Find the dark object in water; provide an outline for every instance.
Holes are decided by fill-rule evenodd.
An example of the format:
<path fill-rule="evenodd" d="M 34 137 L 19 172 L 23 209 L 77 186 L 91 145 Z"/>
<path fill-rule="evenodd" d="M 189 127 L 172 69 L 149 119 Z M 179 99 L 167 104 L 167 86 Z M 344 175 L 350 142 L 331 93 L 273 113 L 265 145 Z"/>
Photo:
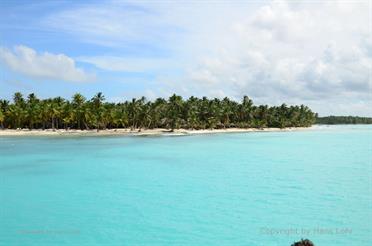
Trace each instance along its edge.
<path fill-rule="evenodd" d="M 310 240 L 306 239 L 301 239 L 301 241 L 296 242 L 291 245 L 292 246 L 315 246 Z"/>

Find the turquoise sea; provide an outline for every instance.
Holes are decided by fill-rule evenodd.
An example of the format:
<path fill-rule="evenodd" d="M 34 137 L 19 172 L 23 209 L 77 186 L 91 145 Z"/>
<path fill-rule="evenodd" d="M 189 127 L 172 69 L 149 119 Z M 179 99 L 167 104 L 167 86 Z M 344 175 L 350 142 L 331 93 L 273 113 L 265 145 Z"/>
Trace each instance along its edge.
<path fill-rule="evenodd" d="M 369 246 L 372 240 L 372 126 L 323 126 L 311 130 L 291 132 L 235 133 L 187 136 L 129 137 L 0 137 L 0 246 L 83 245 L 209 245 L 286 246 L 301 238 L 309 238 L 318 246 L 342 245 Z"/>

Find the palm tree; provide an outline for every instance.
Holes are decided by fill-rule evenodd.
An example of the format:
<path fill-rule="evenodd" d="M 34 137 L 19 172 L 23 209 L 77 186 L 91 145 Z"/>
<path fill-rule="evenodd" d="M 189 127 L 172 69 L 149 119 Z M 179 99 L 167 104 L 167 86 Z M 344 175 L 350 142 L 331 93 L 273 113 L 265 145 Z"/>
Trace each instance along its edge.
<path fill-rule="evenodd" d="M 199 112 L 198 107 L 198 99 L 192 96 L 191 96 L 186 103 L 185 112 L 186 110 L 185 117 L 186 121 L 189 128 L 193 129 L 197 129 L 199 127 L 198 124 L 199 123 L 198 116 Z"/>
<path fill-rule="evenodd" d="M 221 121 L 224 128 L 229 127 L 230 125 L 230 120 L 232 113 L 232 111 L 231 102 L 229 98 L 226 97 L 222 100 L 221 105 Z"/>
<path fill-rule="evenodd" d="M 3 130 L 5 128 L 4 125 L 4 123 L 6 119 L 5 117 L 7 112 L 9 109 L 9 102 L 6 100 L 0 100 L 0 126 Z"/>
<path fill-rule="evenodd" d="M 84 96 L 79 93 L 77 93 L 72 96 L 73 115 L 74 120 L 77 124 L 77 128 L 81 130 L 83 117 L 84 110 L 83 112 L 84 105 L 86 100 Z"/>
<path fill-rule="evenodd" d="M 221 113 L 220 106 L 220 102 L 219 100 L 215 98 L 215 99 L 209 102 L 208 109 L 209 114 L 208 112 L 207 122 L 208 128 L 213 129 L 220 123 Z"/>
<path fill-rule="evenodd" d="M 288 108 L 286 104 L 282 104 L 279 108 L 278 111 L 279 109 L 279 118 L 280 118 L 279 122 L 279 126 L 280 128 L 284 128 L 288 126 Z"/>
<path fill-rule="evenodd" d="M 3 112 L 2 111 L 1 109 L 0 112 L 0 128 L 3 129 L 4 129 L 4 124 L 5 116 Z"/>
<path fill-rule="evenodd" d="M 140 130 L 144 125 L 144 121 L 146 116 L 145 115 L 145 106 L 146 99 L 145 97 L 141 97 L 138 101 L 137 99 L 138 114 L 138 118 L 135 120 L 137 120 L 136 125 L 139 129 Z"/>
<path fill-rule="evenodd" d="M 155 110 L 155 115 L 157 122 L 157 127 L 165 127 L 167 122 L 167 106 L 168 108 L 167 102 L 166 100 L 162 98 L 157 98 L 154 104 Z"/>
<path fill-rule="evenodd" d="M 115 106 L 111 112 L 112 123 L 115 127 L 116 128 L 124 128 L 127 126 L 128 122 L 128 116 L 127 112 L 123 106 L 124 105 L 119 104 L 116 108 Z"/>
<path fill-rule="evenodd" d="M 17 92 L 13 98 L 13 104 L 5 100 L 0 100 L 0 128 L 13 128 L 28 127 L 32 129 L 36 127 L 57 129 L 61 127 L 68 128 L 89 129 L 94 128 L 98 130 L 104 128 L 130 127 L 132 130 L 144 127 L 149 128 L 169 128 L 173 131 L 180 127 L 195 129 L 237 127 L 254 127 L 258 128 L 269 127 L 311 126 L 315 121 L 317 115 L 304 105 L 298 106 L 288 106 L 284 104 L 270 107 L 266 105 L 254 106 L 252 100 L 245 96 L 241 103 L 225 98 L 223 100 L 191 97 L 184 102 L 182 97 L 174 94 L 167 100 L 159 98 L 154 101 L 147 101 L 144 97 L 121 103 L 104 103 L 105 99 L 102 93 L 98 93 L 88 102 L 81 94 L 77 93 L 73 96 L 71 102 L 60 97 L 40 100 L 31 92 L 25 101 L 21 93 Z M 341 119 L 346 122 L 368 122 L 368 120 L 345 117 Z M 335 122 L 335 117 L 324 120 Z"/>
<path fill-rule="evenodd" d="M 27 98 L 26 115 L 27 120 L 29 123 L 29 128 L 30 130 L 34 128 L 35 123 L 37 123 L 39 116 L 39 100 L 34 93 L 30 93 Z"/>
<path fill-rule="evenodd" d="M 22 94 L 20 92 L 16 92 L 13 97 L 14 104 L 19 105 L 17 106 L 23 107 L 25 105 L 25 101 Z"/>
<path fill-rule="evenodd" d="M 141 112 L 142 105 L 145 100 L 145 99 L 143 96 L 142 98 L 138 100 L 134 98 L 133 98 L 131 103 L 129 103 L 129 111 L 131 122 L 131 130 L 137 129 L 139 121 L 139 117 Z"/>
<path fill-rule="evenodd" d="M 252 119 L 252 108 L 253 104 L 252 100 L 247 97 L 249 96 L 244 96 L 243 99 L 242 103 L 239 106 L 239 113 L 240 123 L 241 123 L 243 127 L 250 127 Z"/>
<path fill-rule="evenodd" d="M 25 113 L 24 108 L 25 110 L 25 101 L 22 94 L 20 92 L 16 92 L 13 97 L 14 104 L 10 106 L 10 113 L 13 117 L 13 121 L 15 129 L 16 128 L 20 128 L 23 126 L 22 123 L 24 119 Z"/>
<path fill-rule="evenodd" d="M 25 112 L 21 106 L 14 104 L 10 106 L 9 111 L 9 115 L 12 117 L 13 121 L 13 127 L 17 129 L 17 128 L 21 128 L 23 126 L 22 123 L 23 119 L 25 115 Z"/>
<path fill-rule="evenodd" d="M 74 116 L 71 104 L 70 102 L 66 101 L 62 106 L 61 115 L 61 119 L 63 126 L 64 129 L 67 130 L 71 124 L 72 124 L 74 120 Z"/>
<path fill-rule="evenodd" d="M 104 111 L 103 102 L 105 99 L 104 94 L 103 96 L 102 92 L 98 92 L 91 100 L 93 108 L 94 114 L 95 112 L 95 121 L 96 119 L 95 125 L 97 129 L 98 132 L 101 126 L 102 128 L 104 117 Z"/>
<path fill-rule="evenodd" d="M 256 108 L 255 113 L 256 111 L 255 116 L 256 122 L 255 127 L 260 128 L 267 127 L 268 125 L 268 106 L 266 105 L 260 105 L 260 106 Z"/>
<path fill-rule="evenodd" d="M 174 129 L 179 128 L 180 120 L 180 116 L 182 112 L 183 103 L 182 98 L 181 96 L 176 96 L 178 95 L 174 94 L 169 98 L 168 109 L 168 117 L 170 128 L 171 126 L 171 131 L 174 131 Z"/>
<path fill-rule="evenodd" d="M 147 103 L 143 105 L 140 120 L 141 118 L 141 121 L 146 128 L 150 128 L 152 123 L 153 123 L 153 117 L 152 119 L 154 108 L 152 106 L 151 102 L 147 102 Z"/>

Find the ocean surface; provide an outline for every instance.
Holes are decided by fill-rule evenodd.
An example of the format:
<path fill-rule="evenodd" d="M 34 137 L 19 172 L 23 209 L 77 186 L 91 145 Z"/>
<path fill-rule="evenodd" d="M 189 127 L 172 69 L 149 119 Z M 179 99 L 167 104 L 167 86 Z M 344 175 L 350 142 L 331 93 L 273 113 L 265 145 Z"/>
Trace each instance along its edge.
<path fill-rule="evenodd" d="M 369 246 L 372 240 L 372 126 L 319 126 L 310 130 L 290 132 L 235 133 L 186 136 L 137 137 L 0 137 L 0 245 L 8 246 L 79 245 L 209 245 L 286 246 L 302 238 L 309 238 L 318 246 L 342 245 Z"/>

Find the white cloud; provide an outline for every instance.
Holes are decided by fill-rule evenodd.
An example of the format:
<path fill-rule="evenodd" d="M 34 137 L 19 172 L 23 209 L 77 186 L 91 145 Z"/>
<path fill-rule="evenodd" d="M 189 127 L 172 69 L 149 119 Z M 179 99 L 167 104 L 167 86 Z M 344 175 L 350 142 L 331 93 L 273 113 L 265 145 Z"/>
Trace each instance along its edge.
<path fill-rule="evenodd" d="M 63 54 L 54 54 L 46 52 L 38 54 L 36 51 L 31 48 L 20 45 L 19 46 L 15 46 L 13 51 L 3 47 L 0 47 L 0 60 L 12 70 L 25 75 L 36 78 L 57 80 L 77 82 L 83 82 L 95 80 L 95 75 L 88 74 L 82 69 L 77 67 L 73 59 Z"/>
<path fill-rule="evenodd" d="M 205 35 L 195 31 L 191 39 L 186 39 L 183 47 L 188 47 L 188 42 L 192 39 L 193 44 L 191 50 L 192 55 L 199 59 L 197 63 L 189 63 L 189 75 L 183 80 L 182 91 L 187 83 L 191 89 L 189 94 L 198 91 L 208 92 L 218 89 L 223 90 L 225 94 L 238 98 L 245 94 L 251 96 L 256 102 L 274 104 L 283 102 L 292 103 L 303 103 L 309 105 L 322 114 L 339 110 L 339 114 L 361 112 L 364 105 L 364 114 L 372 115 L 370 107 L 372 89 L 371 70 L 371 48 L 370 32 L 368 24 L 369 18 L 369 10 L 368 1 L 350 2 L 320 2 L 314 3 L 308 2 L 292 4 L 286 1 L 274 1 L 269 4 L 257 9 L 250 15 L 240 14 L 248 9 L 243 7 L 235 12 L 235 18 L 231 19 L 221 17 L 224 23 L 217 29 L 212 30 Z M 213 83 L 200 83 L 200 77 L 207 81 L 213 79 Z M 329 102 L 343 105 L 339 107 L 330 106 Z M 203 25 L 214 26 L 206 20 Z"/>
<path fill-rule="evenodd" d="M 323 115 L 329 112 L 340 114 L 365 111 L 371 116 L 371 67 L 372 49 L 370 25 L 370 0 L 360 1 L 274 1 L 262 3 L 254 2 L 216 2 L 212 4 L 204 2 L 162 3 L 141 2 L 127 3 L 117 2 L 86 6 L 53 14 L 45 20 L 44 24 L 52 28 L 66 32 L 88 42 L 107 45 L 119 50 L 123 47 L 130 49 L 132 44 L 139 44 L 148 49 L 159 49 L 170 57 L 158 63 L 156 55 L 147 54 L 141 58 L 104 56 L 86 57 L 81 59 L 103 69 L 114 71 L 157 71 L 157 88 L 151 88 L 153 93 L 164 94 L 164 91 L 179 93 L 183 95 L 229 96 L 237 99 L 246 94 L 252 97 L 256 102 L 274 104 L 283 102 L 308 104 Z M 170 70 L 183 71 L 175 74 L 168 74 Z M 339 103 L 339 107 L 329 106 Z"/>

